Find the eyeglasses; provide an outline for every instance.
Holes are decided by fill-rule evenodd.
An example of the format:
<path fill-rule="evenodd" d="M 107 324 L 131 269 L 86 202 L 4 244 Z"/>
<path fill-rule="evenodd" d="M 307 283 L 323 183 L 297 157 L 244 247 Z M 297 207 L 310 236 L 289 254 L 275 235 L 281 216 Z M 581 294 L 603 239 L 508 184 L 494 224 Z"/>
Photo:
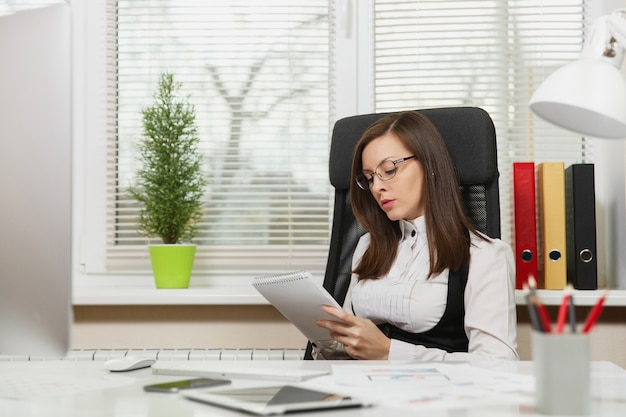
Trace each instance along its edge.
<path fill-rule="evenodd" d="M 369 190 L 374 180 L 374 174 L 382 181 L 388 181 L 395 177 L 398 169 L 396 164 L 415 158 L 415 155 L 410 156 L 395 160 L 386 159 L 379 164 L 374 172 L 370 173 L 364 173 L 357 176 L 355 180 L 358 186 L 363 190 Z"/>

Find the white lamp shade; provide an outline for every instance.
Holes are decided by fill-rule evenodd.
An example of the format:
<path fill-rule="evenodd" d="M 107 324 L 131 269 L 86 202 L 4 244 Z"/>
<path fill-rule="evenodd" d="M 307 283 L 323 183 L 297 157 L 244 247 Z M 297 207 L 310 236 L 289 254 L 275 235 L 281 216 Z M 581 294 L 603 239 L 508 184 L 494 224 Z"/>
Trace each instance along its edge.
<path fill-rule="evenodd" d="M 626 81 L 619 69 L 609 62 L 602 59 L 585 58 L 568 64 L 560 68 L 549 76 L 534 93 L 530 101 L 530 108 L 533 113 L 549 122 L 558 126 L 586 136 L 597 138 L 626 138 Z"/>

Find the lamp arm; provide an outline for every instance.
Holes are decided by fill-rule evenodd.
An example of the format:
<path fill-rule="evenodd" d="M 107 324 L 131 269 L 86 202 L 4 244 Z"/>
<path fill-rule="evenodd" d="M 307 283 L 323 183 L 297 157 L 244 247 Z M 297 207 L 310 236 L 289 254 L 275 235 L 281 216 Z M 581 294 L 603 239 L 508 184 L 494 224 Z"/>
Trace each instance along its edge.
<path fill-rule="evenodd" d="M 613 13 L 599 17 L 593 22 L 588 33 L 581 56 L 583 58 L 588 58 L 597 59 L 598 57 L 618 68 L 620 68 L 622 64 L 624 52 L 626 48 L 626 9 L 617 9 Z"/>
<path fill-rule="evenodd" d="M 608 30 L 617 43 L 621 46 L 622 49 L 626 49 L 626 9 L 618 9 L 609 14 L 607 20 L 607 24 Z"/>

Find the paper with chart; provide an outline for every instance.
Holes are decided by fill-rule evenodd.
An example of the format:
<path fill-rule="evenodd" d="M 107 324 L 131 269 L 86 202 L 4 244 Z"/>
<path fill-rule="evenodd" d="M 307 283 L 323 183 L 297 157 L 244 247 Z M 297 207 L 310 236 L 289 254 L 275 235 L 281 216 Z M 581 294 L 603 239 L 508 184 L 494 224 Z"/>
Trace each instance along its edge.
<path fill-rule="evenodd" d="M 532 404 L 534 400 L 533 394 L 534 382 L 532 376 L 509 372 L 494 371 L 471 366 L 470 364 L 414 363 L 410 364 L 333 364 L 332 375 L 310 382 L 338 389 L 356 396 L 361 396 L 387 406 L 412 409 L 438 407 L 449 408 L 459 406 L 478 405 L 483 403 L 508 405 Z"/>

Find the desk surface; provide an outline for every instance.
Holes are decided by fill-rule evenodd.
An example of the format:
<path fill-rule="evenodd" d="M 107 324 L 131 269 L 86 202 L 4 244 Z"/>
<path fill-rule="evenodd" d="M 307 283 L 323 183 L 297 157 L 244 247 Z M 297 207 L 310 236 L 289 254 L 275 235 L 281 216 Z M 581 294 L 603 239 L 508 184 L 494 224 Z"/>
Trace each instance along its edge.
<path fill-rule="evenodd" d="M 103 368 L 103 361 L 46 361 L 38 362 L 16 361 L 12 362 L 0 362 L 0 416 L 58 417 L 63 416 L 169 417 L 242 416 L 239 412 L 225 410 L 187 400 L 176 394 L 145 393 L 142 388 L 144 384 L 182 379 L 178 377 L 153 375 L 149 368 L 125 373 L 110 373 Z M 307 413 L 311 417 L 322 415 L 326 416 L 361 417 L 413 416 L 418 415 L 441 416 L 478 415 L 482 417 L 537 416 L 530 393 L 525 401 L 475 401 L 427 407 L 428 412 L 419 413 L 420 408 L 394 408 L 380 405 L 368 408 Z M 593 362 L 592 367 L 592 379 L 593 393 L 592 416 L 605 417 L 623 417 L 626 413 L 626 395 L 623 388 L 626 381 L 626 371 L 610 362 Z M 532 362 L 512 363 L 505 372 L 525 378 L 532 374 Z M 339 362 L 281 361 L 281 366 L 328 368 Z M 24 387 L 31 382 L 34 395 L 23 396 Z M 251 366 L 266 367 L 273 362 L 250 361 Z M 235 386 L 243 381 L 232 381 Z M 315 384 L 314 380 L 304 384 Z M 330 375 L 322 378 L 334 378 Z"/>

